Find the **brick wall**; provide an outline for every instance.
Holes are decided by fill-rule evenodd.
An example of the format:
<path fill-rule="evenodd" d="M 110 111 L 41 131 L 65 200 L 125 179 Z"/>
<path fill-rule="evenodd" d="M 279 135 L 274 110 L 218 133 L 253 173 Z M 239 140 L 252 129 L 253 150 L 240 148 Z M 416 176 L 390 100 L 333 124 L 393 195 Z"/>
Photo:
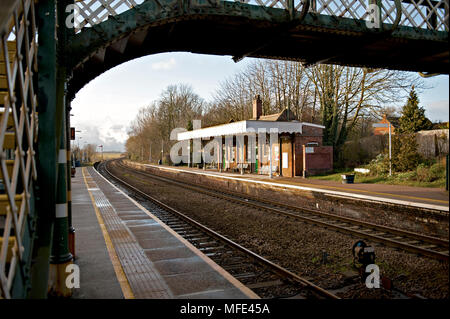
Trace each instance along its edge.
<path fill-rule="evenodd" d="M 295 163 L 294 174 L 297 176 L 303 176 L 303 146 L 311 142 L 316 142 L 320 147 L 322 144 L 322 129 L 313 127 L 316 131 L 315 133 L 318 134 L 318 130 L 320 130 L 320 135 L 307 135 L 308 136 L 300 135 L 296 135 L 294 142 L 294 153 Z M 314 131 L 309 131 L 310 134 L 314 133 Z M 305 131 L 306 126 L 304 126 L 303 129 Z"/>
<path fill-rule="evenodd" d="M 303 125 L 302 128 L 302 135 L 305 136 L 323 136 L 323 129 L 321 128 L 305 125 Z"/>
<path fill-rule="evenodd" d="M 327 146 L 313 147 L 313 153 L 306 153 L 306 146 L 303 146 L 303 162 L 304 170 L 306 170 L 307 175 L 313 175 L 321 173 L 324 173 L 333 169 L 333 146 Z"/>

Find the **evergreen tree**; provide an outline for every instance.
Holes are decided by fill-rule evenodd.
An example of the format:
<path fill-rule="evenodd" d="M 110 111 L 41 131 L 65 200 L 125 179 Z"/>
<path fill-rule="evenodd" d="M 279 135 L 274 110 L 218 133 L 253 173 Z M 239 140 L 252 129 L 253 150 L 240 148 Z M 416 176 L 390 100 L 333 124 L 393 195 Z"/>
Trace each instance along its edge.
<path fill-rule="evenodd" d="M 399 120 L 399 126 L 398 131 L 401 133 L 413 133 L 417 132 L 421 130 L 428 130 L 432 128 L 432 124 L 430 120 L 425 116 L 425 110 L 423 107 L 419 107 L 419 100 L 413 86 L 410 93 L 407 103 L 403 106 L 401 116 Z"/>
<path fill-rule="evenodd" d="M 423 160 L 422 156 L 418 153 L 417 149 L 417 145 L 416 138 L 414 133 L 410 133 L 408 134 L 394 135 L 392 139 L 392 146 L 393 150 L 392 155 L 392 162 L 393 170 L 398 172 L 402 172 L 414 170 Z"/>
<path fill-rule="evenodd" d="M 418 153 L 415 133 L 421 130 L 432 129 L 432 122 L 426 117 L 424 108 L 419 107 L 419 100 L 413 86 L 412 88 L 407 102 L 402 110 L 402 114 L 399 120 L 399 126 L 396 130 L 397 134 L 393 136 L 392 144 L 393 152 L 392 161 L 394 171 L 407 171 L 414 170 L 423 160 L 422 156 Z"/>

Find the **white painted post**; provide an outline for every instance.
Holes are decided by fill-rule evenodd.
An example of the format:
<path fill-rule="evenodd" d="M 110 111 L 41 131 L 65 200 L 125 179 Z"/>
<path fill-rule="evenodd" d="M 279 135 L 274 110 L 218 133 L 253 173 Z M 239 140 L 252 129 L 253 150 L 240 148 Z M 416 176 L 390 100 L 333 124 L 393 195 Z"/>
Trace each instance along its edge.
<path fill-rule="evenodd" d="M 389 176 L 392 176 L 392 151 L 391 134 L 391 125 L 389 122 Z"/>
<path fill-rule="evenodd" d="M 190 166 L 190 141 L 189 139 L 189 144 L 187 148 L 188 148 L 188 169 Z"/>
<path fill-rule="evenodd" d="M 223 162 L 222 162 L 224 157 L 223 156 L 222 151 L 223 153 L 223 143 L 222 136 L 220 136 L 220 144 L 218 146 L 218 158 L 219 168 L 219 172 L 222 172 Z"/>
<path fill-rule="evenodd" d="M 161 142 L 161 164 L 163 164 L 163 156 L 164 152 L 163 139 Z"/>
<path fill-rule="evenodd" d="M 201 141 L 202 152 L 203 164 L 203 170 L 206 170 L 206 162 L 205 158 L 204 147 L 203 141 Z"/>
<path fill-rule="evenodd" d="M 270 165 L 269 170 L 269 176 L 270 178 L 274 177 L 272 175 L 272 138 L 269 137 L 270 141 L 269 142 L 269 167 Z"/>

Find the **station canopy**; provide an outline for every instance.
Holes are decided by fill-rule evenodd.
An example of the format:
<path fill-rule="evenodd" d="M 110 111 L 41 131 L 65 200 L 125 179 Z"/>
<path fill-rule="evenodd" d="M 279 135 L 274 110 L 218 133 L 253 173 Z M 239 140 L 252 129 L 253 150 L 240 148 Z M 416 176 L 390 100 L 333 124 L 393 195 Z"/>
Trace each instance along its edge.
<path fill-rule="evenodd" d="M 296 133 L 302 134 L 303 130 L 303 126 L 311 126 L 321 128 L 326 128 L 320 125 L 295 121 L 283 121 L 249 120 L 243 120 L 245 121 L 234 122 L 226 124 L 203 128 L 191 131 L 182 132 L 177 135 L 179 141 L 220 136 L 241 135 L 246 135 L 257 134 L 258 132 L 265 131 L 268 135 L 273 129 L 279 133 L 277 134 L 287 133 L 291 134 Z"/>

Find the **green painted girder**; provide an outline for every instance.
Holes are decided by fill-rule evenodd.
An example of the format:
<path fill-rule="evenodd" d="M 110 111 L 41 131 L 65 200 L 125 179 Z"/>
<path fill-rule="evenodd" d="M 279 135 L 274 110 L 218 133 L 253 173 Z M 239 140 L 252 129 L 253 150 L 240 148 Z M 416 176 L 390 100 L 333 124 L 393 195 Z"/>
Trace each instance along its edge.
<path fill-rule="evenodd" d="M 307 13 L 301 21 L 299 11 L 295 14 L 293 20 L 287 10 L 246 4 L 237 2 L 219 1 L 218 5 L 206 4 L 196 8 L 178 7 L 178 1 L 168 0 L 155 1 L 150 0 L 92 27 L 83 29 L 69 40 L 66 47 L 68 69 L 74 73 L 69 82 L 69 96 L 73 97 L 76 92 L 89 81 L 107 70 L 119 64 L 138 57 L 161 52 L 184 51 L 197 53 L 296 60 L 307 64 L 328 63 L 356 66 L 378 67 L 403 70 L 438 73 L 448 73 L 449 54 L 448 45 L 448 32 L 400 26 L 391 31 L 392 25 L 383 25 L 383 30 L 367 28 L 366 21 Z"/>
<path fill-rule="evenodd" d="M 57 4 L 55 0 L 40 0 L 37 6 L 37 21 L 39 30 L 38 71 L 39 137 L 36 153 L 38 181 L 35 194 L 36 198 L 36 212 L 37 222 L 35 234 L 36 239 L 33 244 L 31 271 L 31 289 L 28 294 L 28 298 L 47 298 L 49 268 L 55 222 L 55 208 L 59 165 L 56 161 L 59 152 L 63 127 L 63 119 L 65 103 L 66 75 L 65 67 L 58 63 L 58 52 L 61 52 L 61 47 L 65 43 L 58 43 L 55 33 L 57 32 L 60 39 L 63 38 L 62 29 L 57 30 L 56 12 Z M 65 8 L 62 1 L 59 1 L 59 11 Z M 62 25 L 64 16 L 60 16 L 59 25 Z"/>

